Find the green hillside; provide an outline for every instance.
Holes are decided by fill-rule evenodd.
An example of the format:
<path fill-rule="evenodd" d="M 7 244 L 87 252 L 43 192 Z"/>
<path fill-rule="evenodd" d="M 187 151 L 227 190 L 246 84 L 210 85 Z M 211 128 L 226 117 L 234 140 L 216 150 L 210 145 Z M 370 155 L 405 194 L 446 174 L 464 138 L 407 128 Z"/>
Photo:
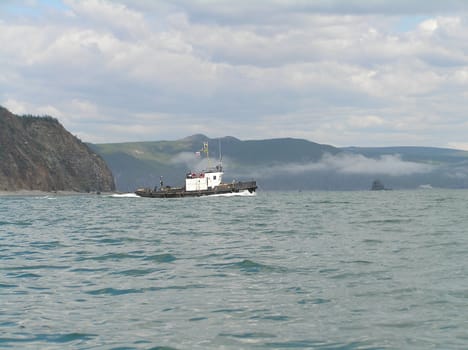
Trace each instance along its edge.
<path fill-rule="evenodd" d="M 122 191 L 131 191 L 138 187 L 152 187 L 159 182 L 159 177 L 163 176 L 167 184 L 178 186 L 183 184 L 185 172 L 204 165 L 196 156 L 196 152 L 201 150 L 204 142 L 208 142 L 210 147 L 209 155 L 213 162 L 218 160 L 221 154 L 226 173 L 225 180 L 251 178 L 258 168 L 266 169 L 272 166 L 288 163 L 297 163 L 318 161 L 325 153 L 336 154 L 341 151 L 331 146 L 318 144 L 304 140 L 288 138 L 284 139 L 256 140 L 242 141 L 233 137 L 225 137 L 217 139 L 212 139 L 200 134 L 173 141 L 136 142 L 105 144 L 93 144 L 89 146 L 103 157 L 112 170 L 115 178 L 117 188 Z"/>
<path fill-rule="evenodd" d="M 219 159 L 221 152 L 225 175 L 225 181 L 256 179 L 260 189 L 275 190 L 342 190 L 369 189 L 372 181 L 378 178 L 388 187 L 399 189 L 425 187 L 468 188 L 468 152 L 457 150 L 425 147 L 347 148 L 337 148 L 300 139 L 289 138 L 243 141 L 233 137 L 225 137 L 212 139 L 200 134 L 174 141 L 139 142 L 89 145 L 90 147 L 103 157 L 112 170 L 118 191 L 132 191 L 140 187 L 153 187 L 158 184 L 161 175 L 166 185 L 179 186 L 183 185 L 185 172 L 202 170 L 208 166 L 206 159 L 196 158 L 196 152 L 201 150 L 204 142 L 209 141 L 211 165 Z"/>

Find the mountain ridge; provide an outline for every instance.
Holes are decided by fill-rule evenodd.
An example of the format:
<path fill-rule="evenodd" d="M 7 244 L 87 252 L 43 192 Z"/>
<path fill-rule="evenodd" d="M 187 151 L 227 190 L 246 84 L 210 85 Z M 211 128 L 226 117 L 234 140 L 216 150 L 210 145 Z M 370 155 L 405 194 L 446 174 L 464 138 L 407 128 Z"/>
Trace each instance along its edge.
<path fill-rule="evenodd" d="M 404 146 L 396 147 L 345 147 L 341 148 L 297 138 L 286 138 L 255 140 L 241 140 L 232 136 L 212 138 L 202 134 L 196 134 L 172 141 L 155 141 L 103 144 L 96 144 L 90 146 L 105 159 L 115 174 L 118 190 L 131 191 L 135 188 L 146 186 L 151 187 L 158 183 L 161 175 L 166 179 L 165 183 L 178 186 L 183 184 L 184 173 L 196 167 L 207 165 L 196 160 L 195 155 L 207 140 L 210 145 L 210 156 L 212 160 L 219 159 L 221 150 L 226 179 L 256 179 L 261 189 L 276 190 L 356 190 L 369 189 L 373 180 L 378 178 L 393 188 L 416 188 L 422 185 L 431 184 L 437 187 L 456 188 L 468 188 L 468 152 L 460 150 L 444 148 Z"/>
<path fill-rule="evenodd" d="M 53 191 L 67 190 L 83 192 L 96 191 L 132 191 L 140 187 L 153 187 L 163 177 L 166 185 L 183 186 L 185 172 L 193 170 L 200 171 L 210 165 L 208 160 L 197 157 L 206 141 L 210 146 L 209 158 L 211 162 L 222 160 L 225 171 L 225 180 L 257 180 L 260 189 L 273 190 L 356 190 L 369 189 L 372 182 L 377 178 L 393 189 L 408 189 L 421 187 L 468 188 L 468 151 L 446 148 L 409 146 L 387 147 L 336 147 L 293 137 L 257 140 L 241 140 L 232 136 L 212 138 L 202 134 L 196 134 L 176 140 L 90 144 L 85 144 L 65 130 L 58 120 L 51 117 L 17 116 L 0 106 L 0 190 L 14 191 L 19 189 Z"/>

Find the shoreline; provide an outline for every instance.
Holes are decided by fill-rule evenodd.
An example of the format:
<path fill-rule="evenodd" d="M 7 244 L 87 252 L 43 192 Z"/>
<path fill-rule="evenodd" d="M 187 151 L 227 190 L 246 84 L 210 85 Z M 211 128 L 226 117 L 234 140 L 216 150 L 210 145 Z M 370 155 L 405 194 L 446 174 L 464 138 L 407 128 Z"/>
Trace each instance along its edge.
<path fill-rule="evenodd" d="M 91 195 L 97 196 L 102 195 L 111 195 L 119 192 L 101 192 L 101 194 L 97 194 L 96 192 L 87 192 L 65 191 L 54 191 L 52 192 L 36 190 L 18 190 L 14 191 L 0 191 L 0 197 L 15 196 L 68 196 Z"/>

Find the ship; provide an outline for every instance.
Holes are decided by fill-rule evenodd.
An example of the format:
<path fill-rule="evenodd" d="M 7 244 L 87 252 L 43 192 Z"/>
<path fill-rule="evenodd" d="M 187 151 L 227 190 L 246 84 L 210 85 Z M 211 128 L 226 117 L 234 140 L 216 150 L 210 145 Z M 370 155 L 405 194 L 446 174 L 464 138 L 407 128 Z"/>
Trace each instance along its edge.
<path fill-rule="evenodd" d="M 374 191 L 386 191 L 391 190 L 390 188 L 386 188 L 382 182 L 379 180 L 377 179 L 372 182 L 371 190 Z"/>
<path fill-rule="evenodd" d="M 222 183 L 224 173 L 222 163 L 222 159 L 220 155 L 219 164 L 213 167 L 209 167 L 201 172 L 188 172 L 185 177 L 185 186 L 181 187 L 173 187 L 164 185 L 162 177 L 160 179 L 160 186 L 153 189 L 149 188 L 140 188 L 135 191 L 135 194 L 141 197 L 158 198 L 200 197 L 205 196 L 248 192 L 253 194 L 257 188 L 256 181 L 233 181 L 229 183 Z M 210 165 L 208 147 L 208 142 L 205 142 L 201 151 L 195 153 L 199 154 L 204 153 Z"/>

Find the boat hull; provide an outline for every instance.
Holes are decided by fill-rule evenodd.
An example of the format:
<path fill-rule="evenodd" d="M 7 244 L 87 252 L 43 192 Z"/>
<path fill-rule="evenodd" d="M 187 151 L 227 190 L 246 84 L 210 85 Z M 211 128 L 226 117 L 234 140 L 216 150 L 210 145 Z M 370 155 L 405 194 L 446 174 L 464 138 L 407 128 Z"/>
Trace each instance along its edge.
<path fill-rule="evenodd" d="M 156 198 L 169 198 L 192 197 L 196 197 L 214 195 L 233 193 L 238 193 L 242 192 L 247 191 L 251 193 L 255 192 L 257 188 L 256 181 L 251 181 L 247 182 L 238 182 L 227 184 L 221 184 L 211 189 L 195 191 L 188 191 L 184 188 L 172 188 L 168 187 L 161 189 L 157 190 L 145 189 L 139 189 L 135 191 L 135 194 L 141 197 Z"/>

